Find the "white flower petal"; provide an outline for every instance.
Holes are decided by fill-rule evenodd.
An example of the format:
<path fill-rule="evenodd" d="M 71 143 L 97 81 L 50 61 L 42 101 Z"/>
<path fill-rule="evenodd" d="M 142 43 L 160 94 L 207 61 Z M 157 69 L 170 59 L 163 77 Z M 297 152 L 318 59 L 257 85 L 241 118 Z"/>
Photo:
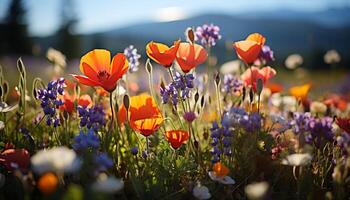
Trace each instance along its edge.
<path fill-rule="evenodd" d="M 94 191 L 106 193 L 115 193 L 121 190 L 124 186 L 124 182 L 120 179 L 118 179 L 112 176 L 108 177 L 108 178 L 96 181 L 92 186 L 92 188 Z"/>
<path fill-rule="evenodd" d="M 208 188 L 205 186 L 203 186 L 199 184 L 193 188 L 193 196 L 197 198 L 198 199 L 203 200 L 211 198 L 211 195 Z"/>
<path fill-rule="evenodd" d="M 42 150 L 36 153 L 31 159 L 32 167 L 34 172 L 41 174 L 48 171 L 53 171 L 63 173 L 72 173 L 78 171 L 81 165 L 81 163 L 79 159 L 74 151 L 66 147 L 57 147 L 47 150 Z"/>
<path fill-rule="evenodd" d="M 249 199 L 262 199 L 265 195 L 269 187 L 268 183 L 266 182 L 261 182 L 257 183 L 254 183 L 250 184 L 245 187 L 245 192 L 247 195 Z"/>
<path fill-rule="evenodd" d="M 310 163 L 312 159 L 312 155 L 311 155 L 308 153 L 300 153 L 298 154 L 293 154 L 289 155 L 284 159 L 282 160 L 282 164 L 284 165 L 297 166 L 301 166 L 306 165 Z"/>
<path fill-rule="evenodd" d="M 210 178 L 214 181 L 221 182 L 219 183 L 226 184 L 235 184 L 235 182 L 232 178 L 228 176 L 220 177 L 216 175 L 214 171 L 209 171 L 208 174 Z"/>

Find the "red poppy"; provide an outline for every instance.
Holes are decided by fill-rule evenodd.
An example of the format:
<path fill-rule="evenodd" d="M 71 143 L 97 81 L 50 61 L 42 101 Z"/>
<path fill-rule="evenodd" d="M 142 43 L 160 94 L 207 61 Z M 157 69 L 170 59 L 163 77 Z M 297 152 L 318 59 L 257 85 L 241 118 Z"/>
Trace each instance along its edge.
<path fill-rule="evenodd" d="M 109 51 L 101 49 L 96 49 L 89 52 L 82 57 L 80 63 L 80 70 L 85 75 L 73 75 L 79 82 L 79 83 L 90 86 L 100 86 L 109 92 L 111 92 L 115 90 L 118 80 L 127 72 L 128 66 L 128 62 L 124 54 L 119 53 L 113 57 L 111 62 L 111 56 Z"/>
<path fill-rule="evenodd" d="M 0 164 L 4 166 L 7 170 L 11 171 L 16 169 L 25 170 L 29 167 L 30 159 L 30 155 L 28 151 L 24 149 L 8 149 L 0 153 Z"/>
<path fill-rule="evenodd" d="M 170 142 L 171 146 L 175 149 L 177 149 L 185 142 L 189 139 L 189 133 L 187 131 L 179 130 L 170 130 L 172 131 L 167 131 L 165 134 L 166 139 Z"/>

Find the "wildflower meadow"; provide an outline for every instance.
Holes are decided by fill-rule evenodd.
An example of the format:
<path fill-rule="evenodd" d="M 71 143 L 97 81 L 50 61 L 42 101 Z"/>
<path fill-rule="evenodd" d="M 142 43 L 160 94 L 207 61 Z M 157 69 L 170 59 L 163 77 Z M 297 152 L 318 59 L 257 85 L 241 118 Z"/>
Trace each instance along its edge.
<path fill-rule="evenodd" d="M 184 30 L 185 34 L 174 38 L 172 43 L 161 43 L 155 38 L 144 45 L 142 51 L 131 44 L 122 52 L 112 52 L 108 49 L 96 48 L 86 52 L 80 52 L 80 58 L 73 71 L 67 69 L 65 53 L 52 48 L 47 51 L 46 57 L 50 62 L 51 76 L 38 74 L 32 79 L 27 78 L 32 66 L 23 58 L 17 57 L 16 81 L 10 81 L 5 68 L 0 67 L 0 199 L 152 199 L 350 199 L 350 90 L 329 95 L 322 92 L 309 96 L 315 85 L 307 82 L 295 82 L 286 86 L 274 80 L 280 76 L 295 76 L 304 59 L 298 54 L 290 55 L 285 62 L 286 68 L 281 74 L 279 69 L 271 64 L 278 54 L 269 43 L 269 38 L 260 33 L 246 33 L 246 37 L 229 44 L 234 56 L 240 58 L 218 68 L 213 60 L 217 42 L 223 39 L 220 31 L 225 28 L 210 23 Z M 330 50 L 324 57 L 325 63 L 336 64 L 340 61 L 340 55 L 336 50 Z M 15 85 L 15 91 L 10 90 Z"/>

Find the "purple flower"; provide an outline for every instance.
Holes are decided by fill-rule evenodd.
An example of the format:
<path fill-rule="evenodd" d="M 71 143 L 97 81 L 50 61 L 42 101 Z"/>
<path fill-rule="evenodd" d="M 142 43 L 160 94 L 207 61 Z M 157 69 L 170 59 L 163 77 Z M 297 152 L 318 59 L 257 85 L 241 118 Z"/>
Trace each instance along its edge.
<path fill-rule="evenodd" d="M 331 142 L 334 140 L 334 135 L 332 130 L 332 126 L 333 120 L 331 117 L 325 117 L 321 118 L 311 118 L 308 123 L 308 128 L 310 133 L 308 136 L 308 140 L 310 143 L 310 140 L 315 143 L 316 147 L 320 147 L 322 139 L 324 139 Z"/>
<path fill-rule="evenodd" d="M 199 40 L 203 46 L 206 46 L 211 47 L 216 45 L 216 41 L 220 39 L 221 39 L 221 35 L 219 33 L 220 29 L 219 27 L 214 25 L 215 24 L 211 24 L 209 25 L 205 24 L 201 26 L 199 26 L 197 27 L 195 33 L 196 37 L 196 41 Z"/>
<path fill-rule="evenodd" d="M 193 82 L 195 78 L 192 74 L 187 74 L 181 75 L 180 73 L 176 72 L 174 77 L 174 81 L 164 88 L 160 87 L 160 92 L 162 99 L 163 104 L 169 103 L 170 98 L 172 103 L 176 108 L 176 106 L 179 98 L 185 99 L 190 97 L 190 90 L 194 87 Z"/>
<path fill-rule="evenodd" d="M 250 115 L 245 115 L 240 122 L 241 125 L 246 132 L 252 133 L 256 131 L 260 130 L 261 126 L 261 121 L 262 119 L 259 113 L 255 112 L 253 113 L 248 114 Z"/>
<path fill-rule="evenodd" d="M 80 125 L 81 127 L 85 127 L 85 125 L 88 129 L 92 129 L 91 128 L 95 131 L 97 131 L 101 129 L 106 123 L 105 114 L 102 105 L 96 105 L 91 108 L 84 107 L 80 106 L 78 106 L 78 111 L 80 119 Z"/>
<path fill-rule="evenodd" d="M 311 113 L 301 113 L 297 112 L 293 114 L 293 119 L 290 124 L 293 128 L 293 132 L 296 134 L 303 134 L 308 131 L 309 131 L 309 127 L 308 124 L 311 119 L 313 119 L 313 116 L 312 118 Z"/>
<path fill-rule="evenodd" d="M 191 122 L 195 120 L 196 118 L 196 114 L 193 112 L 186 112 L 183 114 L 183 118 L 188 122 Z"/>
<path fill-rule="evenodd" d="M 141 57 L 141 55 L 137 53 L 137 49 L 132 45 L 128 46 L 130 47 L 125 48 L 124 53 L 129 63 L 129 69 L 128 69 L 130 73 L 136 72 L 138 69 L 139 63 L 140 65 L 139 60 Z"/>
<path fill-rule="evenodd" d="M 239 92 L 242 90 L 243 86 L 243 81 L 237 77 L 232 75 L 233 74 L 225 74 L 224 77 L 223 86 L 222 91 L 228 94 L 230 93 L 234 93 Z"/>
<path fill-rule="evenodd" d="M 85 150 L 89 149 L 96 150 L 99 148 L 100 142 L 98 137 L 92 129 L 89 129 L 86 135 L 81 129 L 79 135 L 75 136 L 74 140 L 73 149 L 79 152 L 85 151 Z"/>
<path fill-rule="evenodd" d="M 132 147 L 131 150 L 130 150 L 133 155 L 137 155 L 138 153 L 138 149 L 135 145 L 135 147 Z"/>
<path fill-rule="evenodd" d="M 60 99 L 58 99 L 58 95 L 63 95 L 64 91 L 64 78 L 59 78 L 61 79 L 50 81 L 48 84 L 47 88 L 39 89 L 37 92 L 37 96 L 36 96 L 41 102 L 40 104 L 44 112 L 45 116 L 47 116 L 46 124 L 49 126 L 53 125 L 55 127 L 59 126 L 60 122 L 56 112 L 56 109 L 60 107 L 59 106 L 63 105 L 63 101 Z"/>
<path fill-rule="evenodd" d="M 266 45 L 264 45 L 261 50 L 259 56 L 257 60 L 261 62 L 263 63 L 261 64 L 267 64 L 265 63 L 270 62 L 274 60 L 274 54 L 270 47 Z M 262 63 L 255 63 L 259 65 Z"/>

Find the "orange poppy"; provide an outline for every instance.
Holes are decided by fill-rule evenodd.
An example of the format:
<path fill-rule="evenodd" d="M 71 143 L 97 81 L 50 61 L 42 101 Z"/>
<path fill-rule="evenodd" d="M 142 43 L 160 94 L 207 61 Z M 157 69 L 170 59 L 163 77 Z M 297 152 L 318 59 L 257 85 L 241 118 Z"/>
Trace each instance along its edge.
<path fill-rule="evenodd" d="M 266 84 L 269 79 L 276 75 L 277 71 L 272 68 L 268 66 L 261 69 L 254 67 L 249 68 L 241 75 L 241 79 L 242 79 L 246 86 L 252 86 L 255 92 L 257 88 L 257 83 L 258 79 L 261 79 L 263 82 L 263 84 Z"/>
<path fill-rule="evenodd" d="M 269 90 L 272 92 L 270 93 L 278 93 L 282 91 L 283 90 L 283 86 L 281 84 L 275 83 L 270 83 L 270 82 L 266 84 L 266 87 L 270 89 Z"/>
<path fill-rule="evenodd" d="M 183 143 L 189 139 L 189 133 L 187 131 L 179 130 L 170 130 L 172 131 L 168 131 L 165 133 L 166 139 L 170 142 L 171 146 L 175 149 L 178 149 Z"/>
<path fill-rule="evenodd" d="M 152 41 L 147 44 L 146 48 L 146 52 L 149 57 L 153 60 L 159 64 L 165 66 L 163 67 L 169 68 L 172 64 L 174 60 L 179 47 L 180 41 L 180 40 L 174 42 L 173 46 L 169 47 L 167 45 L 160 43 L 154 42 Z"/>
<path fill-rule="evenodd" d="M 258 33 L 253 33 L 255 34 L 250 34 L 245 40 L 239 41 L 234 43 L 233 46 L 234 47 L 239 58 L 245 62 L 245 63 L 250 64 L 254 62 L 258 57 L 260 53 L 261 49 L 265 42 L 265 37 Z"/>
<path fill-rule="evenodd" d="M 78 105 L 86 107 L 88 107 L 92 105 L 92 101 L 91 97 L 87 94 L 84 94 L 83 96 L 82 94 L 78 100 Z"/>
<path fill-rule="evenodd" d="M 73 112 L 74 108 L 74 103 L 76 99 L 75 95 L 70 95 L 66 90 L 62 98 L 63 102 L 63 104 L 64 105 L 60 106 L 60 110 L 62 110 L 67 112 L 70 114 Z M 92 101 L 91 97 L 87 94 L 85 94 L 81 96 L 80 97 L 78 100 L 78 105 L 88 107 L 92 105 Z"/>
<path fill-rule="evenodd" d="M 111 92 L 116 88 L 117 82 L 122 76 L 122 75 L 126 73 L 128 68 L 128 62 L 124 54 L 120 53 L 116 54 L 111 61 L 111 56 L 109 51 L 101 49 L 96 49 L 89 52 L 82 57 L 80 63 L 80 71 L 85 75 L 73 75 L 79 82 L 79 83 L 90 86 L 100 86 L 109 92 Z"/>
<path fill-rule="evenodd" d="M 290 94 L 296 98 L 296 99 L 304 101 L 306 100 L 308 93 L 311 87 L 311 84 L 303 84 L 305 85 L 291 87 L 289 90 Z"/>
<path fill-rule="evenodd" d="M 326 99 L 323 103 L 324 103 L 328 106 L 333 106 L 337 108 L 342 111 L 345 111 L 347 109 L 347 105 L 348 105 L 347 101 L 344 97 L 334 94 L 332 95 Z"/>
<path fill-rule="evenodd" d="M 214 164 L 213 167 L 213 171 L 214 171 L 216 176 L 220 177 L 224 177 L 225 176 L 229 173 L 229 169 L 223 164 L 220 162 L 218 162 Z"/>
<path fill-rule="evenodd" d="M 96 91 L 96 93 L 100 96 L 107 97 L 109 94 L 105 89 L 101 88 L 97 88 Z"/>
<path fill-rule="evenodd" d="M 180 45 L 176 55 L 176 58 L 177 62 L 184 73 L 186 73 L 190 71 L 190 70 L 206 61 L 208 55 L 205 49 L 201 46 L 197 44 L 184 43 L 180 43 Z"/>
<path fill-rule="evenodd" d="M 145 94 L 140 95 L 131 97 L 130 100 L 130 105 L 128 114 L 129 120 L 130 125 L 132 129 L 139 132 L 146 137 L 152 134 L 159 129 L 160 126 L 164 119 L 152 96 Z M 121 123 L 125 123 L 127 120 L 127 116 L 126 109 L 123 105 L 119 110 L 118 115 L 118 121 Z"/>
<path fill-rule="evenodd" d="M 56 175 L 50 172 L 49 172 L 40 177 L 40 178 L 37 183 L 38 190 L 39 189 L 43 194 L 47 195 L 51 194 L 56 191 L 58 184 L 58 179 Z"/>

